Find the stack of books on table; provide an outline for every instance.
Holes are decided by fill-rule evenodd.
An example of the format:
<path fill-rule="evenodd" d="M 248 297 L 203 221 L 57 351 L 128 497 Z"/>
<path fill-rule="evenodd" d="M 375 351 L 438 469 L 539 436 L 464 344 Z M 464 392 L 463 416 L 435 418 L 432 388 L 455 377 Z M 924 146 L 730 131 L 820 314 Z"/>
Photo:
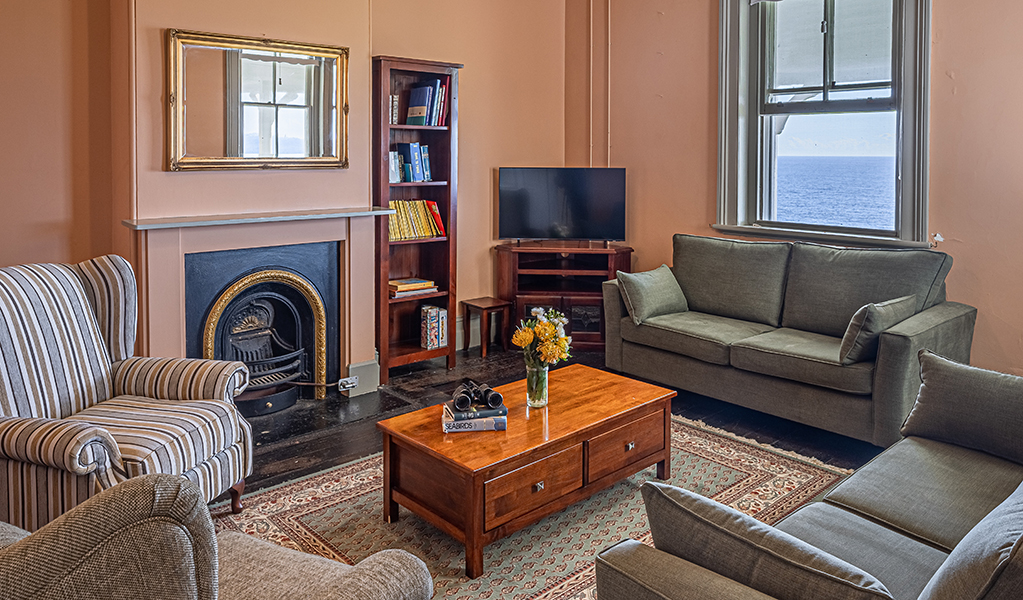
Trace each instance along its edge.
<path fill-rule="evenodd" d="M 503 405 L 497 408 L 491 408 L 483 406 L 472 406 L 469 410 L 462 411 L 455 408 L 453 399 L 445 403 L 443 407 L 442 424 L 444 433 L 468 431 L 503 431 L 507 429 L 507 420 L 508 408 Z"/>
<path fill-rule="evenodd" d="M 400 298 L 437 292 L 438 290 L 435 281 L 417 278 L 402 278 L 404 279 L 388 280 L 389 296 L 392 298 Z"/>

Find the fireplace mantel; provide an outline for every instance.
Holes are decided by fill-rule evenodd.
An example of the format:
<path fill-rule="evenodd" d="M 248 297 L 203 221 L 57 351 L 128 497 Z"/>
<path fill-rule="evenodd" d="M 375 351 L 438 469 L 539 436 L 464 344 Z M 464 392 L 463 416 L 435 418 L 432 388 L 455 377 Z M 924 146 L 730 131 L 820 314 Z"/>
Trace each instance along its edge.
<path fill-rule="evenodd" d="M 173 217 L 138 219 L 128 219 L 121 221 L 125 226 L 134 231 L 143 231 L 161 229 L 170 229 L 213 226 L 312 220 L 390 215 L 395 213 L 394 209 L 371 207 L 369 208 L 325 209 L 316 210 L 239 213 L 228 215 L 216 215 L 185 217 Z"/>

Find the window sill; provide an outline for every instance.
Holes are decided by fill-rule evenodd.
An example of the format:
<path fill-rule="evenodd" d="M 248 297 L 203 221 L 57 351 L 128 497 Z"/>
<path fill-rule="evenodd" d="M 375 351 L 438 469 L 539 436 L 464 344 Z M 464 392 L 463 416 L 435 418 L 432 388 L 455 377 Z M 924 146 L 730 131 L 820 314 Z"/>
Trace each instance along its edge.
<path fill-rule="evenodd" d="M 804 230 L 757 226 L 712 224 L 713 229 L 726 234 L 766 238 L 781 238 L 794 241 L 807 241 L 845 246 L 911 248 L 930 248 L 929 242 L 922 242 L 903 240 L 897 238 L 839 233 L 813 232 Z"/>

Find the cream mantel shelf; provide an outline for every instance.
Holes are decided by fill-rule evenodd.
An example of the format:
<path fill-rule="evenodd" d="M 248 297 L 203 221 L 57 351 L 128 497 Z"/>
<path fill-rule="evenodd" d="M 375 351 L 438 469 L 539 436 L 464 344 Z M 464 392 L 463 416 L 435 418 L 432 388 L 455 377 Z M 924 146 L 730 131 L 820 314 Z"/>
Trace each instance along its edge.
<path fill-rule="evenodd" d="M 299 211 L 284 211 L 249 213 L 240 213 L 229 215 L 215 215 L 184 217 L 173 217 L 142 219 L 126 219 L 121 222 L 128 228 L 136 231 L 244 224 L 328 219 L 379 216 L 394 214 L 396 210 L 377 207 L 369 208 L 327 209 Z"/>

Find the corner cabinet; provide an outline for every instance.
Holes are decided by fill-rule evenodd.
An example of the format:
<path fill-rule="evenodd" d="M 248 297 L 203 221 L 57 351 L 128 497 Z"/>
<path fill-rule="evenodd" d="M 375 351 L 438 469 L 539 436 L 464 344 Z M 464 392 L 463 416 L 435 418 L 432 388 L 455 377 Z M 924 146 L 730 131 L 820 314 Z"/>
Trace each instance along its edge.
<path fill-rule="evenodd" d="M 496 256 L 497 296 L 513 302 L 516 322 L 526 318 L 534 307 L 555 308 L 565 314 L 569 321 L 567 331 L 573 338 L 572 347 L 581 350 L 603 350 L 605 337 L 604 326 L 602 283 L 616 277 L 617 271 L 630 272 L 632 248 L 626 246 L 604 245 L 595 246 L 585 242 L 551 242 L 503 243 L 495 247 Z"/>
<path fill-rule="evenodd" d="M 393 239 L 389 234 L 391 222 L 399 218 L 397 214 L 377 220 L 376 247 L 376 343 L 379 354 L 381 383 L 387 383 L 389 368 L 446 356 L 448 369 L 455 367 L 456 267 L 456 240 L 458 105 L 458 64 L 377 55 L 373 60 L 373 130 L 372 153 L 373 205 L 383 208 L 397 208 L 395 201 L 425 200 L 437 210 L 436 214 L 443 224 L 443 234 L 407 239 Z M 409 97 L 412 89 L 437 79 L 445 82 L 444 108 L 437 107 L 438 114 L 444 114 L 441 125 L 406 125 Z M 404 143 L 427 145 L 431 178 L 427 181 L 392 182 L 390 174 L 390 153 Z M 447 309 L 446 346 L 430 349 L 421 347 L 421 308 L 425 304 Z M 395 298 L 389 294 L 389 280 L 411 277 L 433 280 L 437 291 Z M 397 118 L 393 118 L 392 96 L 398 100 Z"/>

